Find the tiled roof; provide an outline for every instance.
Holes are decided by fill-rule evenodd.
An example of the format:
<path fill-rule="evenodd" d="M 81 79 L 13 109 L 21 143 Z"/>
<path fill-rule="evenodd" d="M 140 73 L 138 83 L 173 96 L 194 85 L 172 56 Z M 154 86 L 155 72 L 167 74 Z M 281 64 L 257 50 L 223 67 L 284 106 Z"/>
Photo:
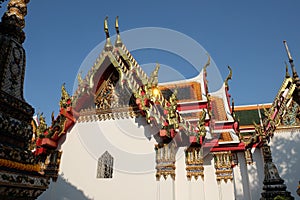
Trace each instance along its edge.
<path fill-rule="evenodd" d="M 220 134 L 219 141 L 220 142 L 224 142 L 233 141 L 232 137 L 231 136 L 230 132 L 223 132 Z"/>
<path fill-rule="evenodd" d="M 222 98 L 212 96 L 211 99 L 212 108 L 213 118 L 217 121 L 226 121 L 228 119 L 225 111 L 224 103 Z"/>
<path fill-rule="evenodd" d="M 203 111 L 198 111 L 200 112 L 194 112 L 182 113 L 180 114 L 183 118 L 187 120 L 190 119 L 198 119 L 202 117 L 203 113 Z"/>
<path fill-rule="evenodd" d="M 259 111 L 260 111 L 262 119 L 265 117 L 264 112 L 264 108 L 267 109 L 269 109 L 271 105 L 269 104 L 265 104 L 267 105 L 259 105 L 243 106 L 239 106 L 235 108 L 235 114 L 238 120 L 239 120 L 240 126 L 246 126 L 253 125 L 254 121 L 257 124 L 261 123 L 260 122 L 259 115 Z"/>
<path fill-rule="evenodd" d="M 159 85 L 159 88 L 166 99 L 170 99 L 169 98 L 174 90 L 175 89 L 177 89 L 177 97 L 179 104 L 180 102 L 184 102 L 197 101 L 202 100 L 201 91 L 201 87 L 200 83 L 196 82 L 189 82 L 187 83 L 178 83 L 175 85 Z"/>

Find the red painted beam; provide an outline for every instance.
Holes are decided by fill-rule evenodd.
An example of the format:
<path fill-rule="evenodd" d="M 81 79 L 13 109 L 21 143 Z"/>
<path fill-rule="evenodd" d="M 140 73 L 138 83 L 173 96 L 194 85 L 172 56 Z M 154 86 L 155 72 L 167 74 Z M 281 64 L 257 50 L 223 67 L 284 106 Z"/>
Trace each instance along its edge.
<path fill-rule="evenodd" d="M 203 109 L 207 109 L 207 102 L 192 102 L 190 103 L 186 103 L 182 104 L 178 103 L 177 108 L 178 111 L 183 111 L 194 110 Z"/>
<path fill-rule="evenodd" d="M 245 150 L 245 145 L 244 143 L 240 143 L 237 145 L 230 145 L 232 144 L 224 146 L 222 145 L 216 146 L 210 149 L 211 152 L 226 151 L 241 151 Z"/>
<path fill-rule="evenodd" d="M 234 126 L 234 122 L 226 122 L 222 123 L 216 122 L 214 128 L 215 130 L 228 129 L 234 129 L 233 124 Z"/>

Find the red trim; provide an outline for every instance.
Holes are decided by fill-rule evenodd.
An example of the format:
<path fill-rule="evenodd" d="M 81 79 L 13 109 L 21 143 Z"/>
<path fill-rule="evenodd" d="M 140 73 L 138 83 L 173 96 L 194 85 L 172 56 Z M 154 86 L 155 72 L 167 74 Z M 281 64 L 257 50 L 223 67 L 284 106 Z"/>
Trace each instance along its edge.
<path fill-rule="evenodd" d="M 245 150 L 245 144 L 243 143 L 239 143 L 238 145 L 232 146 L 234 145 L 226 146 L 216 146 L 210 149 L 211 152 L 224 151 L 241 151 Z"/>
<path fill-rule="evenodd" d="M 42 142 L 42 138 L 37 138 L 36 143 L 36 144 L 37 147 L 41 146 Z"/>
<path fill-rule="evenodd" d="M 223 122 L 225 123 L 221 122 L 223 123 L 217 122 L 215 122 L 214 130 L 215 128 L 215 130 L 228 129 L 234 129 L 234 122 Z"/>
<path fill-rule="evenodd" d="M 87 94 L 88 93 L 83 93 L 85 94 L 81 94 L 83 95 L 79 97 L 75 106 L 74 105 L 75 109 L 75 110 L 79 111 L 84 105 L 88 105 L 90 103 L 92 96 Z"/>
<path fill-rule="evenodd" d="M 190 143 L 197 143 L 197 137 L 195 136 L 189 136 L 189 139 Z"/>
<path fill-rule="evenodd" d="M 192 110 L 203 109 L 207 109 L 207 102 L 189 102 L 191 103 L 186 103 L 182 104 L 178 103 L 177 108 L 178 111 L 185 111 Z"/>
<path fill-rule="evenodd" d="M 219 144 L 218 145 L 218 140 L 216 139 L 214 139 L 209 142 L 204 142 L 204 143 L 203 147 L 206 148 L 215 147 L 213 146 L 218 146 Z"/>
<path fill-rule="evenodd" d="M 164 137 L 167 136 L 167 130 L 163 129 L 161 129 L 160 132 L 160 137 Z"/>
<path fill-rule="evenodd" d="M 46 153 L 46 149 L 42 147 L 40 147 L 36 149 L 34 153 L 36 156 L 41 154 L 45 154 Z"/>
<path fill-rule="evenodd" d="M 205 125 L 206 127 L 213 126 L 211 127 L 215 130 L 230 129 L 234 129 L 234 122 L 213 122 L 210 120 L 211 121 L 207 120 L 205 121 Z M 191 124 L 195 126 L 197 125 L 198 120 L 192 120 L 194 121 L 190 121 L 190 125 Z"/>
<path fill-rule="evenodd" d="M 47 147 L 56 148 L 57 147 L 57 143 L 49 138 L 43 138 L 41 144 L 42 147 Z"/>

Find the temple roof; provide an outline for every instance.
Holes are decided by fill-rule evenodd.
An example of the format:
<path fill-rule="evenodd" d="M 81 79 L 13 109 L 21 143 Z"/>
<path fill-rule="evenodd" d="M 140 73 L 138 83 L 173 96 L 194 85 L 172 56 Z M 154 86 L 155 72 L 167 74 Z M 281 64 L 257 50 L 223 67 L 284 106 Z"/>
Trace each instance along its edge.
<path fill-rule="evenodd" d="M 261 114 L 261 119 L 264 119 L 265 117 L 265 113 L 264 109 L 269 109 L 271 106 L 271 104 L 262 104 L 258 105 L 246 105 L 236 106 L 235 109 L 235 114 L 240 124 L 240 128 L 245 127 L 251 126 L 249 127 L 254 127 L 254 123 L 259 124 L 260 122 L 259 111 Z"/>
<path fill-rule="evenodd" d="M 214 118 L 217 121 L 234 121 L 234 120 L 231 113 L 231 109 L 229 105 L 229 102 L 228 97 L 226 93 L 227 89 L 226 88 L 226 83 L 224 83 L 221 88 L 217 91 L 212 93 L 210 93 L 212 104 L 212 110 Z"/>

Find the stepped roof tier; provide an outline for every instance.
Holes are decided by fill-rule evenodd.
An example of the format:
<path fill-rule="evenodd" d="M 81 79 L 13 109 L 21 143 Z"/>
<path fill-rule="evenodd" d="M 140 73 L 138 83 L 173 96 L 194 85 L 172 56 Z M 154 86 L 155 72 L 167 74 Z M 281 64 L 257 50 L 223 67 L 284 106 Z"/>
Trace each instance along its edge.
<path fill-rule="evenodd" d="M 235 120 L 232 116 L 229 100 L 227 81 L 220 90 L 214 93 L 209 93 L 206 78 L 206 69 L 210 64 L 210 58 L 208 55 L 208 61 L 198 76 L 189 80 L 166 83 L 158 83 L 159 64 L 149 78 L 122 42 L 119 32 L 118 17 L 116 20 L 116 26 L 117 38 L 114 45 L 111 44 L 106 17 L 104 24 L 104 28 L 106 36 L 106 44 L 95 63 L 84 78 L 78 75 L 78 88 L 72 96 L 72 108 L 74 116 L 79 124 L 88 121 L 114 119 L 129 117 L 144 116 L 147 122 L 155 125 L 159 127 L 162 141 L 166 142 L 175 137 L 179 133 L 180 137 L 177 136 L 179 145 L 185 146 L 191 141 L 195 141 L 200 144 L 205 137 L 215 144 L 218 140 L 219 134 L 223 145 L 227 142 L 234 144 L 239 144 L 237 133 L 234 127 Z M 212 120 L 217 129 L 211 128 Z M 202 133 L 198 130 L 204 129 Z"/>

